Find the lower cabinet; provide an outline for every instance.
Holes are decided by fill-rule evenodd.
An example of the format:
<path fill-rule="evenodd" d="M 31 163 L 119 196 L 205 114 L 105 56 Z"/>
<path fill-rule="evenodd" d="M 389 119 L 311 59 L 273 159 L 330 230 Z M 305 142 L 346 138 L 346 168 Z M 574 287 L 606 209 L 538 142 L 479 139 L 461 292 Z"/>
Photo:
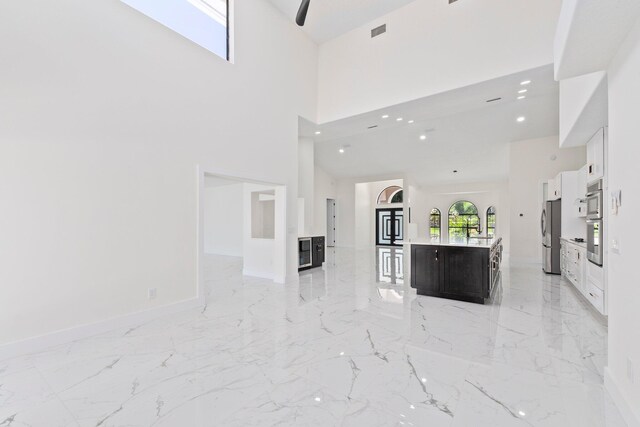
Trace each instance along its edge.
<path fill-rule="evenodd" d="M 417 245 L 411 245 L 411 286 L 416 289 L 419 295 L 433 296 L 479 303 L 484 303 L 486 298 L 489 298 L 491 289 L 490 278 L 499 276 L 499 251 L 492 251 L 488 248 Z M 490 260 L 491 253 L 495 253 L 494 259 Z"/>
<path fill-rule="evenodd" d="M 489 296 L 484 293 L 488 289 L 485 282 L 488 282 L 489 262 L 489 250 L 485 249 L 458 247 L 448 247 L 445 252 L 444 263 L 444 279 L 441 283 L 441 292 L 445 294 L 482 299 Z"/>
<path fill-rule="evenodd" d="M 422 245 L 413 245 L 411 255 L 411 282 L 413 287 L 418 289 L 418 293 L 422 292 L 426 295 L 437 295 L 440 291 L 440 285 L 443 280 L 444 268 L 444 264 L 442 260 L 443 253 L 441 247 Z M 419 284 L 419 290 L 414 284 Z"/>
<path fill-rule="evenodd" d="M 600 268 L 588 262 L 587 257 L 587 251 L 585 247 L 563 240 L 561 243 L 561 263 L 562 275 L 571 282 L 574 287 L 602 314 L 606 314 L 603 286 L 604 279 L 601 266 Z"/>

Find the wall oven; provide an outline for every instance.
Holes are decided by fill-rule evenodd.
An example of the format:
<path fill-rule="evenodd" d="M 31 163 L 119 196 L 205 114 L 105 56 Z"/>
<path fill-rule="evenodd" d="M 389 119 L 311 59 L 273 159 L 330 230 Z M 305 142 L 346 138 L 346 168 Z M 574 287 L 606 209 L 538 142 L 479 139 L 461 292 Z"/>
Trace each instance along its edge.
<path fill-rule="evenodd" d="M 587 257 L 589 261 L 599 266 L 603 266 L 603 244 L 604 240 L 603 233 L 603 183 L 601 179 L 588 186 L 587 195 Z"/>
<path fill-rule="evenodd" d="M 603 185 L 602 180 L 598 180 L 588 186 L 586 197 L 587 211 L 587 219 L 593 220 L 602 219 L 603 209 Z"/>
<path fill-rule="evenodd" d="M 603 222 L 602 219 L 589 219 L 587 222 L 587 259 L 598 266 L 603 266 L 603 233 L 602 226 Z"/>

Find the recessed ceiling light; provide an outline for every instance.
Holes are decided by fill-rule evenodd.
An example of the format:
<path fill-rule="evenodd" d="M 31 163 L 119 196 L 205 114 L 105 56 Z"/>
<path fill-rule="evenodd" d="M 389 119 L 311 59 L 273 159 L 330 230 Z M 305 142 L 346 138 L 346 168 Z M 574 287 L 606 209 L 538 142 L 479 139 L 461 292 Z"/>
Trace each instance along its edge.
<path fill-rule="evenodd" d="M 316 130 L 315 135 L 319 135 L 323 132 L 320 131 L 317 131 Z"/>
<path fill-rule="evenodd" d="M 395 120 L 399 122 L 403 121 L 403 119 L 404 118 L 400 117 Z"/>
<path fill-rule="evenodd" d="M 386 119 L 390 116 L 388 115 L 386 115 L 386 114 L 382 116 L 382 119 Z"/>
<path fill-rule="evenodd" d="M 527 119 L 523 116 L 521 116 L 517 118 L 517 122 L 523 122 Z"/>
<path fill-rule="evenodd" d="M 524 80 L 526 81 L 522 81 L 520 84 L 524 86 L 525 85 L 529 85 L 531 82 L 531 80 Z"/>
<path fill-rule="evenodd" d="M 420 140 L 426 140 L 427 138 L 427 136 L 425 135 L 420 135 Z"/>
<path fill-rule="evenodd" d="M 345 149 L 344 148 L 340 148 L 339 150 L 339 154 L 340 152 L 341 154 L 345 152 Z"/>
<path fill-rule="evenodd" d="M 523 411 L 519 411 L 518 413 L 521 417 L 525 417 L 526 415 L 527 414 Z"/>
<path fill-rule="evenodd" d="M 314 401 L 315 400 L 317 402 L 321 402 L 322 399 L 319 397 L 315 397 Z"/>
<path fill-rule="evenodd" d="M 523 90 L 519 90 L 518 93 L 521 94 L 528 92 L 528 90 L 526 89 L 521 89 Z"/>
<path fill-rule="evenodd" d="M 414 120 L 409 120 L 408 122 L 409 124 L 413 124 L 414 122 Z"/>
<path fill-rule="evenodd" d="M 453 172 L 454 174 L 458 173 L 458 170 L 453 170 Z"/>
<path fill-rule="evenodd" d="M 525 99 L 526 97 L 525 95 L 521 95 L 520 97 L 519 95 L 517 99 L 520 100 Z"/>

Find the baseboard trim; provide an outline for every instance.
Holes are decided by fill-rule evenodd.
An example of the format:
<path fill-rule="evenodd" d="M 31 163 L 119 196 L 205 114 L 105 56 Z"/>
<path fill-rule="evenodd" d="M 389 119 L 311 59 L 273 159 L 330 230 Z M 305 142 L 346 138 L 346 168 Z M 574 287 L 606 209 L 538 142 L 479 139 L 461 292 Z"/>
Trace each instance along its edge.
<path fill-rule="evenodd" d="M 640 414 L 634 412 L 633 408 L 622 394 L 616 382 L 612 376 L 608 367 L 605 367 L 604 372 L 604 385 L 605 389 L 610 395 L 616 406 L 622 415 L 624 420 L 627 424 L 628 427 L 640 427 Z"/>
<path fill-rule="evenodd" d="M 248 276 L 258 278 L 266 279 L 270 280 L 274 280 L 274 275 L 271 273 L 258 272 L 244 269 L 243 270 L 242 272 L 243 276 Z"/>
<path fill-rule="evenodd" d="M 128 314 L 61 330 L 29 338 L 0 345 L 0 360 L 6 359 L 43 351 L 51 347 L 72 342 L 81 339 L 86 338 L 111 331 L 115 329 L 131 327 L 169 315 L 204 306 L 205 300 L 204 295 L 194 298 L 159 307 Z"/>

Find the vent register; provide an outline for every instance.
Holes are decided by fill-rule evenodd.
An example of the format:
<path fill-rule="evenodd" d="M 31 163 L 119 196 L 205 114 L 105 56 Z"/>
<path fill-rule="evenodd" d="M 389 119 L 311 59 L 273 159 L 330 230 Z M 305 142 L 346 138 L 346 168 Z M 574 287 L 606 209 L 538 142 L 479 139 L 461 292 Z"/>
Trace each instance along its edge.
<path fill-rule="evenodd" d="M 386 24 L 381 25 L 371 30 L 371 38 L 373 38 L 383 34 L 387 32 Z"/>

